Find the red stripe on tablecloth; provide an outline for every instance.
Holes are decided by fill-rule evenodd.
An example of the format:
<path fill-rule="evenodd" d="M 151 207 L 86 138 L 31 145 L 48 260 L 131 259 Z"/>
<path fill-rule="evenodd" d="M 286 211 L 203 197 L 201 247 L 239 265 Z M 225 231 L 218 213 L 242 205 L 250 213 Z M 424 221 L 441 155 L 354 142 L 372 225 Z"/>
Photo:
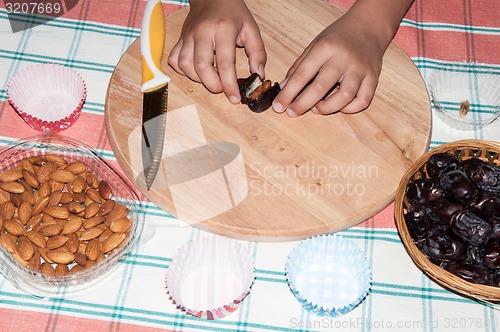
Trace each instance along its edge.
<path fill-rule="evenodd" d="M 104 331 L 137 332 L 135 331 L 148 332 L 166 332 L 174 330 L 169 330 L 123 323 L 119 323 L 87 318 L 80 318 L 67 316 L 58 314 L 55 319 L 54 315 L 44 313 L 21 310 L 0 309 L 0 332 L 10 332 L 27 331 L 34 332 L 49 331 L 53 332 L 62 331 L 80 332 L 95 331 L 95 332 Z"/>
<path fill-rule="evenodd" d="M 411 57 L 425 57 L 437 60 L 456 61 L 474 61 L 482 63 L 498 64 L 498 53 L 492 50 L 500 50 L 500 36 L 496 36 L 481 34 L 474 34 L 472 39 L 469 34 L 459 32 L 445 31 L 420 30 L 413 27 L 401 26 L 395 40 Z M 423 34 L 425 43 L 421 44 L 422 37 L 417 34 Z"/>

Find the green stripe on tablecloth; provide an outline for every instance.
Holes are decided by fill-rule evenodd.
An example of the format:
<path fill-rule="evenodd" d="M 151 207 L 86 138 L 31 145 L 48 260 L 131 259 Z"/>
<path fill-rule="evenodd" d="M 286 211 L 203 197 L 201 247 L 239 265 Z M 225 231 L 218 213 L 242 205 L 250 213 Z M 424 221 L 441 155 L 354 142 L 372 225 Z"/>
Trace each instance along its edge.
<path fill-rule="evenodd" d="M 12 17 L 8 17 L 7 13 L 4 9 L 0 9 L 0 19 L 3 19 L 18 22 L 25 22 L 28 18 L 30 23 L 42 24 L 49 27 L 71 29 L 81 29 L 82 23 L 79 22 L 84 22 L 85 30 L 86 31 L 122 37 L 138 37 L 140 34 L 140 29 L 129 27 L 125 27 L 107 24 L 102 24 L 89 21 L 80 21 L 72 19 L 59 18 L 49 21 L 28 15 L 19 14 Z"/>
<path fill-rule="evenodd" d="M 462 32 L 483 34 L 500 35 L 500 29 L 496 27 L 473 26 L 469 26 L 457 24 L 445 23 L 423 22 L 418 22 L 411 20 L 407 19 L 403 19 L 400 26 L 408 26 L 417 28 L 421 30 L 448 31 Z"/>

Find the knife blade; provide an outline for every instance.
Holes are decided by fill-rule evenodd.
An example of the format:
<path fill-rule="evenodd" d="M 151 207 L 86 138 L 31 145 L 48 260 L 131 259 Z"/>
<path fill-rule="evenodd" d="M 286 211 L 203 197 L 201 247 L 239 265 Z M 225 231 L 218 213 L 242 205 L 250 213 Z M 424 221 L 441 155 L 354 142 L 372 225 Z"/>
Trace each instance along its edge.
<path fill-rule="evenodd" d="M 141 151 L 146 185 L 148 190 L 151 188 L 158 172 L 161 163 L 166 123 L 168 96 L 168 86 L 171 79 L 163 72 L 161 63 L 165 42 L 165 23 L 161 0 L 148 0 L 145 7 L 141 23 L 141 32 L 140 41 L 142 72 L 142 80 L 141 91 L 143 94 L 142 141 Z"/>

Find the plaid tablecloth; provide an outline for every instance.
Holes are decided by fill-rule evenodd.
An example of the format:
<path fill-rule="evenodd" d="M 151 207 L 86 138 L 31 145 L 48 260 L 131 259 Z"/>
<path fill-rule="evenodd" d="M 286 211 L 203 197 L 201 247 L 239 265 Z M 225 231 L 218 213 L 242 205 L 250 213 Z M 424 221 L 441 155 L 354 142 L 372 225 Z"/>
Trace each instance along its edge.
<path fill-rule="evenodd" d="M 164 286 L 164 273 L 180 245 L 206 234 L 170 217 L 154 205 L 146 202 L 146 225 L 141 245 L 125 259 L 119 270 L 83 295 L 76 297 L 66 296 L 63 291 L 58 299 L 41 300 L 16 289 L 4 278 L 0 276 L 0 331 L 154 331 L 158 330 L 243 331 L 302 331 L 306 330 L 397 331 L 496 331 L 500 329 L 500 313 L 489 307 L 459 296 L 438 286 L 417 269 L 406 253 L 395 228 L 392 205 L 363 223 L 341 233 L 365 250 L 373 271 L 373 282 L 371 291 L 365 300 L 347 315 L 334 319 L 318 317 L 303 310 L 290 291 L 286 282 L 284 268 L 287 255 L 296 243 L 262 243 L 244 242 L 255 259 L 256 279 L 250 294 L 237 311 L 222 320 L 208 321 L 189 316 L 174 307 L 166 294 Z M 106 90 L 112 71 L 127 48 L 138 36 L 144 1 L 83 0 L 62 17 L 16 33 L 12 33 L 4 3 L 0 9 L 0 148 L 17 139 L 38 134 L 23 122 L 7 102 L 6 87 L 9 78 L 20 69 L 36 63 L 59 63 L 74 68 L 87 80 L 88 96 L 81 116 L 74 126 L 61 134 L 90 144 L 106 159 L 118 166 L 108 142 L 104 122 L 104 103 Z M 484 63 L 492 73 L 500 74 L 500 2 L 496 0 L 416 0 L 403 21 L 395 39 L 411 57 L 427 81 L 432 72 L 466 61 Z M 431 148 L 450 141 L 467 138 L 500 140 L 500 120 L 482 130 L 466 131 L 454 130 L 434 116 Z M 163 3 L 167 15 L 189 4 L 183 0 Z M 353 0 L 332 0 L 337 5 L 349 7 Z"/>

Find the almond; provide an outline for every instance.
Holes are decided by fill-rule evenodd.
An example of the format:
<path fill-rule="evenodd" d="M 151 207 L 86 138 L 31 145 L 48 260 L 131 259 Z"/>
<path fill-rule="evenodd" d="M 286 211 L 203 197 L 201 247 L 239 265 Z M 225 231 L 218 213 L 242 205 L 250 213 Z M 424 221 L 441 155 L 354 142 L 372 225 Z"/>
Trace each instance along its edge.
<path fill-rule="evenodd" d="M 68 183 L 72 181 L 75 177 L 75 175 L 70 171 L 63 169 L 58 169 L 51 173 L 50 172 L 49 178 L 54 181 L 56 182 L 63 183 Z"/>
<path fill-rule="evenodd" d="M 89 187 L 94 189 L 98 189 L 99 183 L 99 181 L 97 177 L 94 173 L 90 172 L 87 172 L 86 179 L 87 183 Z"/>
<path fill-rule="evenodd" d="M 48 250 L 45 255 L 55 263 L 60 264 L 69 264 L 73 262 L 74 260 L 74 254 L 66 250 L 61 249 L 58 249 L 54 250 Z"/>
<path fill-rule="evenodd" d="M 52 181 L 54 180 L 50 180 L 48 181 L 50 184 L 51 190 L 52 192 L 57 191 L 62 191 L 66 184 L 62 182 Z"/>
<path fill-rule="evenodd" d="M 81 173 L 85 172 L 87 168 L 85 164 L 83 162 L 75 161 L 74 162 L 70 162 L 70 163 L 66 165 L 64 169 L 65 169 L 72 172 L 72 173 L 76 175 Z"/>
<path fill-rule="evenodd" d="M 73 233 L 77 231 L 82 227 L 83 223 L 83 222 L 82 218 L 74 215 L 69 215 L 67 222 L 64 224 L 63 229 L 61 233 L 62 234 L 66 235 L 67 234 Z"/>
<path fill-rule="evenodd" d="M 47 162 L 41 155 L 37 155 L 35 156 L 31 156 L 27 158 L 34 166 L 40 166 Z"/>
<path fill-rule="evenodd" d="M 24 201 L 19 205 L 18 210 L 18 217 L 21 223 L 24 225 L 28 222 L 31 216 L 31 214 L 32 208 L 30 203 L 26 201 Z"/>
<path fill-rule="evenodd" d="M 91 268 L 95 265 L 96 265 L 96 261 L 92 260 L 88 260 L 84 268 L 86 269 L 90 269 Z"/>
<path fill-rule="evenodd" d="M 98 240 L 94 239 L 93 239 L 88 242 L 88 243 L 85 254 L 86 254 L 88 260 L 93 261 L 95 261 L 99 255 L 100 249 L 100 243 Z"/>
<path fill-rule="evenodd" d="M 24 227 L 20 221 L 16 219 L 8 219 L 3 221 L 4 227 L 4 228 L 8 233 L 17 237 L 24 235 L 25 231 Z"/>
<path fill-rule="evenodd" d="M 56 235 L 48 238 L 46 244 L 47 249 L 56 249 L 61 247 L 67 243 L 69 238 L 67 236 L 63 235 Z"/>
<path fill-rule="evenodd" d="M 32 215 L 35 215 L 41 213 L 48 205 L 50 199 L 49 196 L 45 196 L 38 199 L 35 203 L 32 208 Z"/>
<path fill-rule="evenodd" d="M 98 190 L 92 188 L 88 188 L 86 192 L 87 196 L 88 197 L 95 202 L 100 203 L 102 202 L 102 198 L 98 191 Z"/>
<path fill-rule="evenodd" d="M 62 232 L 63 226 L 60 225 L 56 223 L 54 224 L 46 225 L 42 225 L 42 226 L 38 231 L 41 235 L 49 237 L 51 236 L 58 235 Z"/>
<path fill-rule="evenodd" d="M 72 202 L 68 204 L 67 205 L 67 210 L 70 212 L 74 214 L 78 214 L 85 211 L 85 206 L 80 203 L 76 202 Z"/>
<path fill-rule="evenodd" d="M 0 204 L 4 204 L 3 203 L 10 200 L 10 194 L 4 190 L 0 188 Z"/>
<path fill-rule="evenodd" d="M 18 243 L 17 250 L 19 255 L 23 260 L 28 261 L 32 258 L 35 252 L 35 248 L 29 239 L 23 236 L 18 239 Z"/>
<path fill-rule="evenodd" d="M 58 167 L 56 163 L 52 161 L 49 161 L 40 166 L 36 173 L 37 178 L 40 183 L 44 183 L 50 179 L 50 174 L 55 171 L 56 171 Z"/>
<path fill-rule="evenodd" d="M 55 271 L 51 264 L 50 264 L 47 262 L 43 262 L 40 267 L 39 272 L 44 275 L 49 276 L 56 276 Z"/>
<path fill-rule="evenodd" d="M 93 202 L 86 206 L 84 217 L 87 218 L 91 218 L 95 216 L 99 211 L 100 206 L 98 203 L 94 202 Z M 104 217 L 103 220 L 104 222 Z"/>
<path fill-rule="evenodd" d="M 17 182 L 0 182 L 0 188 L 10 193 L 15 194 L 20 194 L 26 190 L 24 186 L 21 183 Z"/>
<path fill-rule="evenodd" d="M 73 201 L 81 204 L 84 203 L 85 199 L 86 199 L 86 195 L 83 193 L 74 193 L 73 196 Z"/>
<path fill-rule="evenodd" d="M 116 204 L 114 208 L 106 217 L 106 221 L 107 225 L 110 225 L 112 221 L 126 217 L 128 213 L 128 209 L 125 205 L 117 204 Z"/>
<path fill-rule="evenodd" d="M 105 221 L 105 217 L 97 216 L 95 217 L 94 217 L 87 219 L 83 222 L 83 226 L 85 229 L 89 229 L 96 226 L 101 224 Z"/>
<path fill-rule="evenodd" d="M 21 200 L 26 202 L 30 204 L 30 206 L 35 204 L 36 200 L 36 199 L 32 191 L 33 190 L 25 190 L 20 196 Z"/>
<path fill-rule="evenodd" d="M 73 195 L 71 193 L 64 191 L 63 191 L 60 199 L 60 203 L 63 204 L 68 204 L 72 202 L 73 200 Z"/>
<path fill-rule="evenodd" d="M 60 190 L 53 190 L 49 197 L 49 201 L 47 206 L 54 206 L 59 204 L 62 196 L 62 191 Z"/>
<path fill-rule="evenodd" d="M 0 174 L 0 181 L 3 182 L 14 182 L 22 178 L 23 177 L 22 172 L 23 171 L 19 168 L 15 168 L 15 169 L 8 170 L 1 173 Z"/>
<path fill-rule="evenodd" d="M 39 188 L 37 192 L 39 197 L 47 197 L 51 194 L 52 190 L 52 189 L 51 185 L 49 181 L 45 181 L 47 182 L 42 183 Z"/>
<path fill-rule="evenodd" d="M 15 205 L 11 201 L 7 201 L 2 204 L 0 208 L 0 217 L 4 219 L 4 220 L 13 218 L 15 213 Z"/>
<path fill-rule="evenodd" d="M 77 234 L 76 233 L 72 233 L 68 235 L 68 240 L 65 245 L 66 248 L 71 252 L 75 254 L 77 252 L 80 245 L 80 241 Z"/>
<path fill-rule="evenodd" d="M 81 233 L 80 238 L 81 241 L 85 241 L 97 238 L 99 236 L 103 233 L 104 229 L 97 227 L 93 227 L 88 229 L 87 229 Z"/>
<path fill-rule="evenodd" d="M 121 218 L 113 221 L 109 226 L 109 227 L 112 231 L 116 233 L 125 232 L 130 229 L 132 222 L 130 219 L 125 217 L 126 218 Z"/>
<path fill-rule="evenodd" d="M 111 189 L 109 185 L 106 181 L 102 180 L 101 180 L 98 187 L 101 197 L 107 200 L 111 199 L 112 195 L 112 193 Z"/>
<path fill-rule="evenodd" d="M 104 230 L 102 234 L 98 237 L 98 239 L 100 242 L 104 242 L 110 235 L 114 233 L 113 231 L 112 231 L 108 228 Z"/>
<path fill-rule="evenodd" d="M 110 200 L 105 201 L 102 205 L 101 203 L 98 214 L 101 216 L 105 216 L 111 212 L 115 206 L 115 201 L 110 199 Z"/>
<path fill-rule="evenodd" d="M 67 208 L 63 206 L 48 206 L 42 211 L 45 213 L 55 218 L 62 219 L 67 219 L 69 216 L 69 212 Z"/>
<path fill-rule="evenodd" d="M 55 275 L 58 276 L 64 276 L 68 274 L 69 273 L 69 269 L 67 265 L 65 264 L 57 264 L 55 270 Z"/>
<path fill-rule="evenodd" d="M 31 241 L 31 243 L 40 248 L 45 248 L 46 246 L 46 240 L 44 236 L 38 232 L 33 230 L 26 232 L 25 236 Z"/>
<path fill-rule="evenodd" d="M 0 234 L 0 243 L 3 247 L 6 250 L 10 253 L 13 254 L 17 254 L 17 249 L 15 243 L 12 239 L 8 234 Z"/>
<path fill-rule="evenodd" d="M 53 154 L 48 153 L 43 156 L 45 160 L 53 162 L 59 167 L 61 168 L 66 166 L 67 164 L 67 163 L 66 159 L 60 156 Z"/>
<path fill-rule="evenodd" d="M 38 227 L 39 226 L 40 226 L 42 219 L 42 214 L 35 214 L 37 215 L 33 215 L 25 225 L 25 229 L 28 231 L 29 231 Z"/>
<path fill-rule="evenodd" d="M 69 186 L 70 190 L 74 193 L 84 193 L 87 188 L 87 183 L 85 179 L 81 176 L 77 176 L 70 184 Z"/>
<path fill-rule="evenodd" d="M 41 259 L 38 250 L 35 250 L 33 255 L 29 261 L 27 266 L 30 270 L 37 271 L 39 270 L 41 263 Z"/>
<path fill-rule="evenodd" d="M 40 183 L 37 178 L 35 174 L 31 171 L 23 169 L 22 172 L 23 177 L 26 182 L 32 187 L 36 189 L 39 189 L 40 185 Z"/>
<path fill-rule="evenodd" d="M 32 173 L 35 173 L 35 168 L 34 166 L 29 159 L 25 158 L 24 157 L 21 161 L 21 169 L 24 170 L 28 171 Z"/>
<path fill-rule="evenodd" d="M 73 275 L 78 273 L 84 270 L 84 266 L 78 265 L 74 265 L 70 270 L 69 274 Z"/>
<path fill-rule="evenodd" d="M 125 233 L 113 233 L 103 242 L 102 253 L 107 253 L 120 246 L 124 241 L 126 237 Z"/>
<path fill-rule="evenodd" d="M 85 266 L 87 262 L 87 257 L 84 253 L 78 252 L 75 255 L 75 261 L 78 265 Z"/>

